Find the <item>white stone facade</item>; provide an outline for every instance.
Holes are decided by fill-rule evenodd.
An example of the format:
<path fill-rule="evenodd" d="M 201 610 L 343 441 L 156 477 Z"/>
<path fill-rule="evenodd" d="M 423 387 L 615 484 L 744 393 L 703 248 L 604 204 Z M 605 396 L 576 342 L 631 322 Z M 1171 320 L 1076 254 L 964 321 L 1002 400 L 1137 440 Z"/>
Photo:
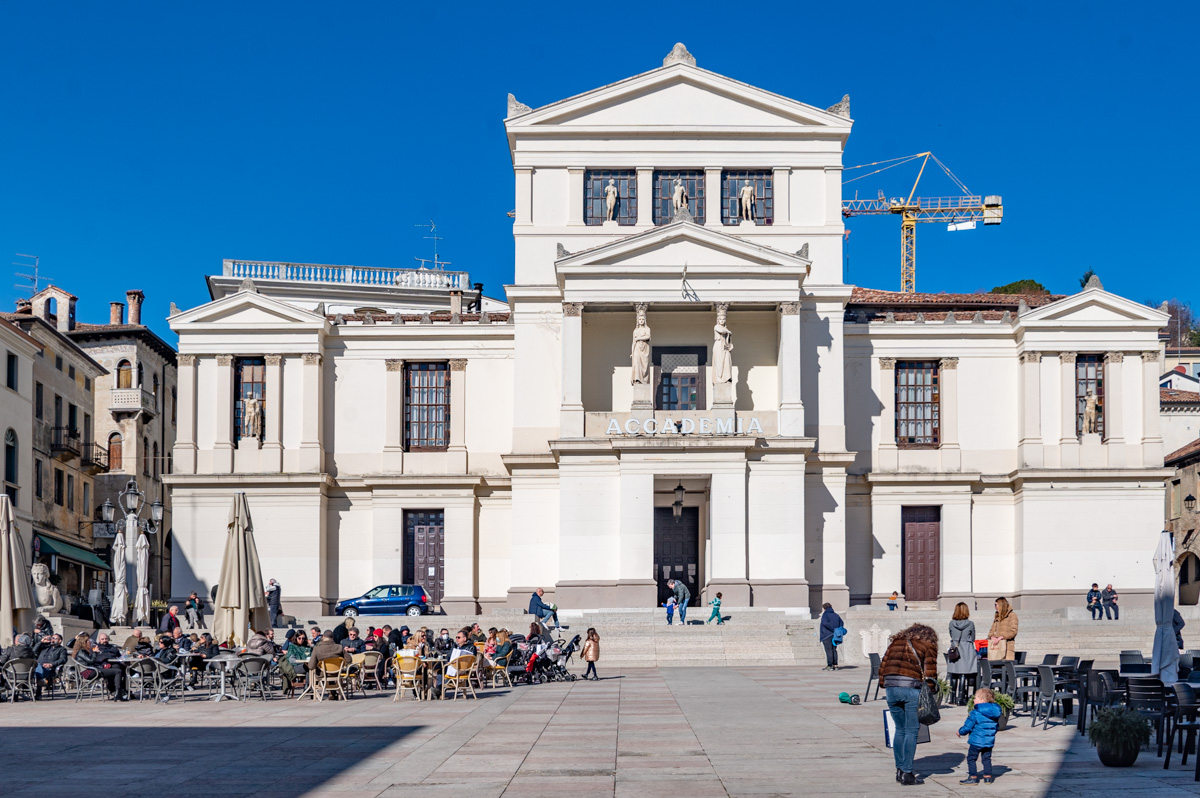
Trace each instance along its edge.
<path fill-rule="evenodd" d="M 214 301 L 171 317 L 179 338 L 179 427 L 170 482 L 175 510 L 174 591 L 209 588 L 217 577 L 232 492 L 247 491 L 266 575 L 281 580 L 293 614 L 318 611 L 376 585 L 427 577 L 412 558 L 420 514 L 436 510 L 443 536 L 441 604 L 452 612 L 526 603 L 531 590 L 541 585 L 564 607 L 654 606 L 666 576 L 680 575 L 704 598 L 721 590 L 726 606 L 815 607 L 874 601 L 916 583 L 903 551 L 920 508 L 936 570 L 919 598 L 943 602 L 1008 595 L 1020 606 L 1077 605 L 1090 582 L 1114 582 L 1131 603 L 1153 585 L 1147 561 L 1162 521 L 1163 453 L 1159 429 L 1157 335 L 1166 315 L 1092 287 L 1076 296 L 1055 298 L 896 294 L 856 290 L 842 282 L 842 153 L 852 125 L 844 103 L 825 111 L 704 71 L 686 58 L 670 58 L 662 68 L 533 110 L 510 98 L 506 127 L 515 177 L 515 274 L 505 304 L 479 296 L 465 276 L 444 280 L 419 271 L 230 262 L 209 282 Z M 938 442 L 913 448 L 897 442 L 896 374 L 916 360 L 937 370 Z M 406 387 L 416 364 L 437 364 L 448 384 L 448 433 L 435 447 L 414 446 L 406 431 Z M 1104 376 L 1103 435 L 1077 435 L 1074 355 L 1097 359 Z M 262 426 L 236 435 L 235 381 L 261 358 Z M 655 358 L 651 384 L 635 384 L 630 352 L 637 310 L 644 310 Z M 732 384 L 714 384 L 714 325 L 724 310 L 732 337 Z M 653 198 L 678 173 L 692 181 L 688 215 L 670 218 L 670 200 Z M 738 223 L 737 190 L 757 180 L 754 219 Z M 612 173 L 623 193 L 609 222 L 601 192 Z M 673 520 L 676 487 L 683 493 L 679 522 Z"/>

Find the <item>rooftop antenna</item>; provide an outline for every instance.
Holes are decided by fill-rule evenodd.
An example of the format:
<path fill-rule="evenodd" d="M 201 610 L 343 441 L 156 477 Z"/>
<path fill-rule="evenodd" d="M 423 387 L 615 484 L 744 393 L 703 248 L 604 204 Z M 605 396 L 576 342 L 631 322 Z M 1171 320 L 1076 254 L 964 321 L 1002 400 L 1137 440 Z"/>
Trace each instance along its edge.
<path fill-rule="evenodd" d="M 433 241 L 433 260 L 414 257 L 421 264 L 421 268 L 431 268 L 425 265 L 432 263 L 432 268 L 438 270 L 442 270 L 444 266 L 451 264 L 447 261 L 440 260 L 438 253 L 438 242 L 444 238 L 436 234 L 436 225 L 432 219 L 426 224 L 417 224 L 413 226 L 425 228 L 427 225 L 431 235 L 422 237 Z"/>
<path fill-rule="evenodd" d="M 15 284 L 14 288 L 24 291 L 30 291 L 30 298 L 38 293 L 42 282 L 50 283 L 53 278 L 40 275 L 39 268 L 40 256 L 16 253 L 15 257 L 27 259 L 32 259 L 33 263 L 14 261 L 11 265 L 32 270 L 32 274 L 17 272 L 15 276 L 28 280 L 30 284 Z"/>

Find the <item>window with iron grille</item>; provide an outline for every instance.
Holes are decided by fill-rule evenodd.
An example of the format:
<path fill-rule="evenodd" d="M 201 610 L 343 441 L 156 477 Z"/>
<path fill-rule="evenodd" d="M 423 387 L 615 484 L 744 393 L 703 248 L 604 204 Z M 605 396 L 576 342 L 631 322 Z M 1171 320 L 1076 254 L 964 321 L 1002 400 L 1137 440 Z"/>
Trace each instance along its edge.
<path fill-rule="evenodd" d="M 584 187 L 584 222 L 588 225 L 601 225 L 607 218 L 606 192 L 609 181 L 613 181 L 617 194 L 617 199 L 614 211 L 614 219 L 620 225 L 635 225 L 637 221 L 637 185 L 636 172 L 632 170 L 598 170 L 585 172 Z"/>
<path fill-rule="evenodd" d="M 656 410 L 705 410 L 705 371 L 707 350 L 702 347 L 654 347 L 651 352 L 656 384 Z"/>
<path fill-rule="evenodd" d="M 5 463 L 4 472 L 5 490 L 13 504 L 17 504 L 17 496 L 19 472 L 18 466 L 19 462 L 18 440 L 15 431 L 11 428 L 6 431 L 5 440 Z"/>
<path fill-rule="evenodd" d="M 936 448 L 940 442 L 940 403 L 939 364 L 937 360 L 897 361 L 895 365 L 896 395 L 896 443 L 901 448 Z"/>
<path fill-rule="evenodd" d="M 740 192 L 748 181 L 754 189 L 755 200 L 752 217 L 756 225 L 773 225 L 774 205 L 772 172 L 765 170 L 729 170 L 722 173 L 721 201 L 721 222 L 727 225 L 736 225 L 740 223 Z"/>
<path fill-rule="evenodd" d="M 234 406 L 235 440 L 243 436 L 250 437 L 245 424 L 245 409 L 247 400 L 252 398 L 259 400 L 260 423 L 265 415 L 265 359 L 261 357 L 237 358 L 235 372 Z"/>
<path fill-rule="evenodd" d="M 1084 419 L 1088 392 L 1093 393 L 1096 398 L 1097 415 L 1096 422 L 1096 432 L 1103 437 L 1105 433 L 1104 390 L 1104 369 L 1103 354 L 1078 354 L 1076 358 L 1076 435 L 1081 436 L 1084 431 Z"/>
<path fill-rule="evenodd" d="M 405 444 L 407 451 L 434 451 L 447 449 L 449 438 L 450 414 L 450 371 L 446 362 L 410 363 L 405 365 L 404 418 Z"/>
<path fill-rule="evenodd" d="M 674 216 L 674 206 L 673 199 L 676 179 L 681 180 L 686 191 L 689 211 L 696 223 L 701 225 L 705 224 L 705 174 L 703 170 L 685 170 L 681 171 L 655 171 L 654 176 L 654 194 L 653 221 L 656 226 L 670 223 Z"/>

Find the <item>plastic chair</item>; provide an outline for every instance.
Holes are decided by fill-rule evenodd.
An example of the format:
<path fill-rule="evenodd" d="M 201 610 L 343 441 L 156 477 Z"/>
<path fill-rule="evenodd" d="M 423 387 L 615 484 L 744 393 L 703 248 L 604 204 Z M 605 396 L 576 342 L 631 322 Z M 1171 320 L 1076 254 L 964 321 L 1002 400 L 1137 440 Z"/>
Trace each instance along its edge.
<path fill-rule="evenodd" d="M 1127 664 L 1145 664 L 1144 656 L 1140 650 L 1122 650 L 1119 655 L 1120 664 L 1123 666 Z"/>
<path fill-rule="evenodd" d="M 868 655 L 870 662 L 870 670 L 867 687 L 864 692 L 864 696 L 870 693 L 872 680 L 875 682 L 875 693 L 872 700 L 878 700 L 878 693 L 880 688 L 879 679 L 879 672 L 881 665 L 881 658 L 879 654 L 873 652 Z"/>
<path fill-rule="evenodd" d="M 1049 665 L 1040 665 L 1038 669 L 1038 689 L 1034 696 L 1036 702 L 1031 727 L 1036 726 L 1039 717 L 1043 717 L 1043 729 L 1048 728 L 1049 718 L 1053 713 L 1054 705 L 1058 703 L 1061 707 L 1063 699 L 1071 699 L 1075 697 L 1074 692 L 1057 690 L 1055 677 L 1053 671 Z"/>
<path fill-rule="evenodd" d="M 1077 668 L 1080 661 L 1079 656 L 1064 656 L 1058 663 L 1058 667 L 1073 668 Z"/>
<path fill-rule="evenodd" d="M 1162 682 L 1155 678 L 1129 677 L 1126 685 L 1127 703 L 1130 709 L 1135 710 L 1154 725 L 1158 743 L 1157 756 L 1162 757 L 1163 741 L 1167 716 L 1167 706 L 1165 690 Z"/>
<path fill-rule="evenodd" d="M 1019 665 L 1024 665 L 1026 662 L 1027 652 L 1021 651 L 1019 652 L 1015 652 L 1015 663 Z"/>
<path fill-rule="evenodd" d="M 263 701 L 270 700 L 270 690 L 268 681 L 272 662 L 264 657 L 248 657 L 241 660 L 233 671 L 233 681 L 235 690 L 243 701 L 247 699 L 251 690 L 255 690 Z"/>
<path fill-rule="evenodd" d="M 1182 764 L 1186 766 L 1188 754 L 1196 739 L 1196 733 L 1200 728 L 1200 722 L 1196 719 L 1200 708 L 1193 686 L 1183 683 L 1172 684 L 1175 700 L 1167 742 L 1167 752 L 1163 769 L 1168 769 L 1176 732 L 1181 731 L 1186 732 L 1185 739 L 1181 740 Z M 1200 753 L 1196 759 L 1200 764 Z M 1196 771 L 1200 775 L 1200 765 Z"/>
<path fill-rule="evenodd" d="M 1041 665 L 1052 666 L 1057 665 L 1058 658 L 1058 654 L 1048 654 L 1044 656 Z"/>
<path fill-rule="evenodd" d="M 346 664 L 342 657 L 332 657 L 320 661 L 314 675 L 314 688 L 317 701 L 324 700 L 326 693 L 339 694 L 344 701 L 347 697 L 345 679 L 347 671 Z"/>
<path fill-rule="evenodd" d="M 376 689 L 383 690 L 384 686 L 380 680 L 378 674 L 378 665 L 383 656 L 382 652 L 375 650 L 364 652 L 363 661 L 360 667 L 360 682 L 365 694 L 365 689 L 368 683 L 373 683 Z"/>

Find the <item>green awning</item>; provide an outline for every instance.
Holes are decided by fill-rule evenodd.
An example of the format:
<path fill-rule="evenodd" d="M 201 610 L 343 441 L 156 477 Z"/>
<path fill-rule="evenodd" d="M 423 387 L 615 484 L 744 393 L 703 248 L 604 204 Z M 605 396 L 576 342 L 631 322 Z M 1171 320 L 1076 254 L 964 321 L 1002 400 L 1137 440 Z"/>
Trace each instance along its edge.
<path fill-rule="evenodd" d="M 80 547 L 40 535 L 36 537 L 40 541 L 41 553 L 54 554 L 85 565 L 103 570 L 111 570 L 110 566 L 102 561 L 96 554 Z"/>

